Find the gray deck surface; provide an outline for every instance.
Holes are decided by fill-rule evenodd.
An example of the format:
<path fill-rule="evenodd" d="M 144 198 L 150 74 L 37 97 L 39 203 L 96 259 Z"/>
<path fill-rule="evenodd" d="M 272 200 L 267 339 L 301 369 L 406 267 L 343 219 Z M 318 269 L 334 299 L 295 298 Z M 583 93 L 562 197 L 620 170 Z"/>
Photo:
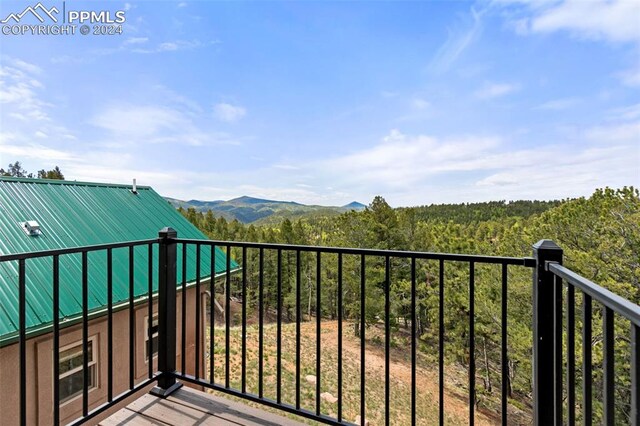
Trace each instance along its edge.
<path fill-rule="evenodd" d="M 103 426 L 126 425 L 199 425 L 270 426 L 302 426 L 301 423 L 236 402 L 184 387 L 178 390 L 166 399 L 159 398 L 150 394 L 146 394 L 98 424 Z"/>

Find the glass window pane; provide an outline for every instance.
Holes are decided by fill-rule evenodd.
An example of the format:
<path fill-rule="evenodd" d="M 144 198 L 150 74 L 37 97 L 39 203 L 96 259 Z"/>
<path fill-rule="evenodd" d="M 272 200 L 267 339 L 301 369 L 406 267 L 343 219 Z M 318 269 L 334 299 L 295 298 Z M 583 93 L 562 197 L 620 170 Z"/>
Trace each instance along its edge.
<path fill-rule="evenodd" d="M 60 352 L 60 360 L 59 367 L 61 376 L 68 374 L 60 378 L 59 382 L 60 388 L 60 401 L 63 402 L 72 398 L 82 393 L 83 387 L 83 348 L 81 343 L 70 348 Z M 88 365 L 88 381 L 89 389 L 95 387 L 96 377 L 96 365 Z M 94 361 L 93 354 L 93 341 L 88 341 L 88 362 L 91 363 Z"/>
<path fill-rule="evenodd" d="M 63 402 L 69 399 L 82 392 L 83 382 L 83 378 L 82 371 L 80 371 L 60 379 L 60 400 Z"/>
<path fill-rule="evenodd" d="M 152 339 L 152 354 L 157 354 L 158 350 L 158 338 L 157 336 Z"/>
<path fill-rule="evenodd" d="M 60 401 L 64 402 L 82 393 L 83 389 L 83 371 L 81 370 L 60 379 L 59 383 Z M 95 387 L 95 381 L 96 365 L 91 365 L 88 370 L 89 376 L 89 384 L 88 389 L 91 389 Z"/>
<path fill-rule="evenodd" d="M 83 362 L 83 358 L 82 345 L 78 345 L 60 352 L 60 374 L 73 370 L 73 369 L 81 367 Z M 88 341 L 88 352 L 89 362 L 92 362 L 93 358 L 93 348 L 92 341 Z"/>

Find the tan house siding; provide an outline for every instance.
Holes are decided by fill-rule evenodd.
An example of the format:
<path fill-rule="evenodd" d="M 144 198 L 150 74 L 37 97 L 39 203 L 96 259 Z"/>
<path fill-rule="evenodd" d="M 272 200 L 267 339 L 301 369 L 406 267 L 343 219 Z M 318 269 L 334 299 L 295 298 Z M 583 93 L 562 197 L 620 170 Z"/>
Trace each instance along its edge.
<path fill-rule="evenodd" d="M 27 425 L 50 425 L 53 421 L 52 388 L 53 380 L 53 335 L 49 333 L 26 340 L 27 382 Z M 0 349 L 0 382 L 4 386 L 0 396 L 0 423 L 4 426 L 10 426 L 19 424 L 19 345 L 16 343 Z M 113 313 L 113 397 L 129 389 L 129 312 L 127 308 Z M 106 402 L 108 377 L 107 319 L 106 315 L 89 321 L 88 338 L 96 337 L 96 347 L 93 354 L 97 357 L 97 387 L 89 391 L 89 410 Z M 196 290 L 192 287 L 187 290 L 185 361 L 187 374 L 195 374 L 195 300 L 205 301 L 204 291 L 209 288 L 207 280 L 202 283 L 200 297 L 195 297 Z M 135 307 L 134 372 L 135 384 L 147 379 L 148 369 L 144 354 L 145 334 L 145 320 L 148 315 L 148 305 L 143 303 Z M 79 417 L 82 412 L 82 395 L 62 404 L 60 408 L 60 423 L 65 424 Z M 82 341 L 82 325 L 78 324 L 61 330 L 60 335 L 60 348 Z M 180 370 L 182 360 L 181 343 L 182 294 L 179 289 L 177 296 L 177 361 L 176 368 Z M 201 307 L 201 336 L 200 371 L 202 376 L 203 366 L 205 323 L 205 303 Z M 154 372 L 157 366 L 157 358 L 154 356 Z M 157 314 L 157 306 L 154 302 L 153 313 Z"/>

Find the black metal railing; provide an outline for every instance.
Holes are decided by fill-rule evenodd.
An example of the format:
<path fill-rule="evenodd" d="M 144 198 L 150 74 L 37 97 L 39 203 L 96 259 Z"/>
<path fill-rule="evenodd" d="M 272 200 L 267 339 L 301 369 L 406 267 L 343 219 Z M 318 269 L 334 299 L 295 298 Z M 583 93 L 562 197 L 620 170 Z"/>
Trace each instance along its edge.
<path fill-rule="evenodd" d="M 640 324 L 640 308 L 562 266 L 562 251 L 550 241 L 541 241 L 534 246 L 534 257 L 520 258 L 454 254 L 182 239 L 171 228 L 164 228 L 158 239 L 11 255 L 0 255 L 0 265 L 17 277 L 19 318 L 16 339 L 19 356 L 18 396 L 19 416 L 15 423 L 28 424 L 34 404 L 43 403 L 28 397 L 27 367 L 27 342 L 35 333 L 27 328 L 26 313 L 30 293 L 30 268 L 51 261 L 52 326 L 38 333 L 53 332 L 52 422 L 58 425 L 62 419 L 60 414 L 59 369 L 60 333 L 63 328 L 80 325 L 82 337 L 82 385 L 80 414 L 71 424 L 84 423 L 155 383 L 152 393 L 166 398 L 184 382 L 211 389 L 328 424 L 350 424 L 355 420 L 345 415 L 344 321 L 352 323 L 359 339 L 359 422 L 363 425 L 373 409 L 367 406 L 367 321 L 382 330 L 384 361 L 384 403 L 382 421 L 387 425 L 393 422 L 391 381 L 392 305 L 397 302 L 391 290 L 402 276 L 408 282 L 411 379 L 409 408 L 411 424 L 421 424 L 417 416 L 417 362 L 419 338 L 417 330 L 418 270 L 427 264 L 434 278 L 437 301 L 438 424 L 445 424 L 445 357 L 448 335 L 445 318 L 448 267 L 456 269 L 466 282 L 468 324 L 464 338 L 466 346 L 468 423 L 473 425 L 477 416 L 476 373 L 476 284 L 486 265 L 495 269 L 496 283 L 499 287 L 500 417 L 502 425 L 508 424 L 509 351 L 508 335 L 509 268 L 533 268 L 533 416 L 536 425 L 561 424 L 565 410 L 569 424 L 576 422 L 575 327 L 576 288 L 583 293 L 583 341 L 591 342 L 592 300 L 603 306 L 603 423 L 614 424 L 614 314 L 631 322 L 630 352 L 631 423 L 638 426 L 638 387 L 639 379 L 638 328 Z M 89 345 L 91 320 L 107 316 L 106 359 L 106 394 L 101 400 L 89 399 Z M 80 261 L 81 312 L 71 320 L 60 321 L 60 280 L 62 263 Z M 136 311 L 141 309 L 147 314 L 148 362 L 145 378 L 136 373 Z M 592 416 L 592 345 L 583 345 L 582 418 L 587 425 Z M 334 365 L 323 365 L 322 327 L 328 311 L 334 312 L 337 323 L 337 358 Z M 336 412 L 323 410 L 320 398 L 325 378 L 336 376 Z M 115 343 L 127 333 L 114 329 L 115 314 L 128 317 L 128 354 L 114 354 Z M 302 395 L 303 369 L 314 373 L 314 406 L 306 406 Z M 249 365 L 248 334 L 257 310 L 257 364 Z M 309 353 L 303 353 L 302 325 L 312 324 L 315 316 L 315 335 Z M 157 299 L 158 334 L 157 369 L 152 359 L 152 320 Z M 384 303 L 372 318 L 367 308 L 373 301 L 366 296 L 369 289 L 376 288 Z M 266 375 L 268 345 L 275 345 L 275 380 Z M 113 266 L 128 268 L 128 282 L 114 282 Z M 97 293 L 105 293 L 106 309 L 92 309 L 90 300 Z M 114 370 L 129 369 L 125 385 L 114 380 Z M 114 289 L 126 285 L 127 300 L 114 300 Z M 306 289 L 307 315 L 302 314 L 303 281 L 310 283 Z M 99 269 L 99 282 L 89 278 L 89 269 Z M 563 281 L 567 288 L 566 313 L 563 309 Z M 266 329 L 275 321 L 275 334 L 269 329 L 271 339 L 266 339 Z M 291 355 L 283 345 L 295 339 Z M 239 352 L 239 378 L 234 363 Z M 257 384 L 247 379 L 257 371 Z M 202 304 L 202 294 L 208 293 L 208 304 Z M 567 322 L 567 331 L 563 331 L 563 317 Z M 216 302 L 219 294 L 225 305 Z M 187 347 L 191 336 L 194 348 Z M 567 344 L 563 350 L 563 335 Z"/>
<path fill-rule="evenodd" d="M 614 293 L 579 275 L 562 265 L 562 249 L 551 241 L 543 240 L 535 246 L 537 265 L 535 278 L 537 291 L 538 317 L 534 325 L 534 352 L 537 348 L 534 376 L 538 380 L 535 395 L 535 416 L 536 424 L 574 425 L 580 417 L 584 425 L 591 425 L 595 420 L 607 425 L 622 424 L 640 425 L 640 350 L 638 346 L 640 334 L 640 306 Z M 597 392 L 603 409 L 598 413 L 594 408 L 594 347 L 598 350 L 601 360 L 601 389 Z M 576 369 L 576 319 L 582 322 L 582 366 L 581 371 Z M 616 395 L 616 380 L 624 382 L 630 391 L 628 396 Z M 601 322 L 602 336 L 594 340 L 593 322 Z M 581 299 L 582 318 L 576 316 L 577 297 Z M 602 307 L 600 316 L 594 312 L 593 301 Z M 616 358 L 625 362 L 628 366 L 623 365 L 616 371 Z M 616 329 L 613 324 L 622 320 L 628 325 Z M 581 400 L 576 399 L 576 388 L 580 385 L 582 392 Z M 624 404 L 628 404 L 628 410 L 617 409 Z M 576 380 L 576 372 L 581 373 L 581 381 Z M 616 341 L 621 342 L 616 350 Z"/>
<path fill-rule="evenodd" d="M 533 268 L 536 264 L 534 258 L 521 258 L 418 252 L 219 241 L 177 239 L 162 243 L 181 245 L 183 253 L 187 253 L 187 247 L 195 246 L 196 265 L 200 264 L 200 252 L 203 247 L 209 247 L 212 253 L 216 247 L 225 249 L 227 265 L 223 279 L 225 303 L 224 308 L 224 369 L 223 380 L 218 382 L 214 379 L 216 346 L 215 327 L 211 325 L 208 344 L 209 353 L 203 358 L 198 347 L 195 352 L 194 371 L 191 375 L 185 371 L 185 360 L 183 356 L 182 370 L 177 372 L 161 371 L 174 378 L 329 424 L 352 424 L 343 415 L 343 307 L 345 258 L 350 257 L 351 268 L 357 275 L 358 284 L 360 357 L 359 362 L 360 388 L 359 416 L 361 425 L 367 420 L 366 369 L 366 286 L 378 284 L 367 280 L 368 265 L 379 259 L 383 272 L 384 313 L 382 319 L 384 331 L 384 408 L 384 424 L 391 423 L 390 357 L 391 329 L 390 325 L 391 287 L 391 263 L 403 263 L 407 268 L 410 281 L 411 327 L 411 422 L 417 425 L 416 370 L 417 343 L 416 316 L 416 268 L 419 261 L 437 261 L 439 297 L 438 331 L 439 413 L 440 425 L 445 423 L 444 375 L 445 349 L 444 295 L 445 289 L 445 269 L 447 264 L 467 265 L 469 306 L 468 363 L 468 419 L 470 424 L 474 423 L 476 414 L 475 333 L 474 295 L 476 266 L 482 264 L 499 265 L 502 303 L 501 365 L 501 412 L 503 424 L 507 424 L 507 320 L 508 266 Z M 321 336 L 322 326 L 322 266 L 330 256 L 335 268 L 337 331 L 337 413 L 333 416 L 321 411 L 321 395 L 323 372 L 321 364 L 322 354 Z M 301 351 L 301 323 L 304 317 L 301 311 L 301 271 L 303 263 L 315 264 L 315 298 L 313 302 L 315 318 L 315 403 L 312 408 L 304 407 L 301 401 L 301 363 L 304 357 Z M 264 370 L 264 325 L 265 260 L 269 255 L 275 262 L 276 361 L 275 398 L 265 397 Z M 282 395 L 284 384 L 282 342 L 287 336 L 283 336 L 283 285 L 284 255 L 291 258 L 294 285 L 289 289 L 294 292 L 295 352 L 294 393 L 290 401 Z M 257 264 L 259 317 L 258 326 L 258 379 L 257 393 L 247 392 L 247 270 L 252 266 L 247 254 L 248 250 L 257 251 L 252 263 Z M 232 314 L 231 309 L 231 276 L 229 264 L 235 250 L 238 255 L 233 257 L 243 267 L 238 285 L 240 293 L 241 372 L 238 386 L 231 385 L 230 352 L 234 349 L 230 343 Z M 197 303 L 195 309 L 196 335 L 200 335 L 201 309 Z M 200 368 L 201 359 L 208 357 L 210 362 L 208 377 Z M 168 341 L 166 358 L 174 357 L 175 350 Z M 181 324 L 187 323 L 187 308 L 183 304 Z M 209 312 L 209 324 L 215 324 L 213 305 Z M 182 267 L 186 269 L 189 259 L 184 254 Z M 216 295 L 216 288 L 210 287 L 210 295 Z M 183 326 L 181 342 L 185 342 L 185 330 Z M 167 289 L 175 288 L 173 283 L 168 283 Z M 215 281 L 210 281 L 209 286 L 216 286 Z M 182 282 L 183 293 L 186 284 Z"/>
<path fill-rule="evenodd" d="M 81 325 L 82 377 L 81 406 L 72 410 L 76 417 L 70 424 L 79 424 L 91 419 L 155 382 L 158 377 L 149 364 L 147 378 L 136 380 L 135 365 L 135 322 L 134 310 L 137 305 L 147 304 L 151 319 L 153 298 L 151 286 L 154 266 L 153 247 L 159 243 L 157 239 L 146 240 L 16 254 L 0 255 L 0 265 L 5 276 L 4 285 L 17 284 L 18 320 L 18 333 L 12 340 L 17 340 L 19 363 L 17 386 L 18 396 L 14 407 L 18 407 L 18 417 L 9 419 L 4 413 L 1 421 L 23 425 L 50 421 L 56 425 L 61 423 L 60 378 L 60 335 L 62 329 Z M 106 383 L 106 394 L 103 399 L 90 403 L 89 396 L 90 379 L 89 364 L 89 340 L 90 319 L 107 316 L 107 339 L 106 343 L 107 371 L 102 383 Z M 52 400 L 43 401 L 37 397 L 27 398 L 28 387 L 45 386 L 27 379 L 28 366 L 36 372 L 35 350 L 31 350 L 28 359 L 27 340 L 52 332 Z M 113 318 L 114 312 L 129 309 L 129 363 L 120 363 L 119 368 L 128 368 L 128 388 L 123 386 L 114 392 L 114 335 Z M 41 275 L 43 269 L 51 270 L 51 323 L 48 327 L 27 329 L 27 302 L 36 299 L 38 292 L 47 291 L 48 285 L 38 286 L 30 279 L 35 275 Z M 60 299 L 60 275 L 76 268 L 80 265 L 79 285 L 76 289 L 80 294 L 79 311 L 67 318 L 62 318 Z M 128 255 L 129 273 L 129 299 L 117 301 L 114 306 L 113 285 L 114 250 L 118 250 L 120 262 Z M 144 253 L 144 247 L 148 248 L 146 259 L 138 263 L 147 264 L 148 291 L 146 295 L 134 294 L 136 251 Z M 103 290 L 106 308 L 90 309 L 89 297 L 90 289 L 94 292 Z M 90 282 L 88 277 L 90 256 L 92 268 L 99 268 L 104 281 L 100 283 Z M 38 411 L 52 414 L 49 420 L 36 419 L 35 415 Z M 8 397 L 12 392 L 5 386 L 2 392 Z M 30 274 L 30 268 L 41 270 L 37 274 Z M 12 283 L 12 276 L 17 277 L 17 283 Z M 31 312 L 42 313 L 31 307 Z M 11 339 L 3 344 L 11 344 Z M 46 365 L 37 367 L 48 369 Z M 3 382 L 7 383 L 7 379 L 3 376 Z"/>

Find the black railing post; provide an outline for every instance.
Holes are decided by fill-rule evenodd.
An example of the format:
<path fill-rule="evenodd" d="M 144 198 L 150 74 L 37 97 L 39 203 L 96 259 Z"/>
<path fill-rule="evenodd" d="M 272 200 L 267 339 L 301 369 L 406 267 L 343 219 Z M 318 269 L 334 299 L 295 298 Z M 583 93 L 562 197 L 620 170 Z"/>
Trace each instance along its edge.
<path fill-rule="evenodd" d="M 182 384 L 176 381 L 175 375 L 176 367 L 176 293 L 177 279 L 176 275 L 177 251 L 177 245 L 174 240 L 177 236 L 177 231 L 171 228 L 166 227 L 159 231 L 158 306 L 158 368 L 160 375 L 158 379 L 158 385 L 152 389 L 151 393 L 161 397 L 166 397 L 179 388 Z"/>
<path fill-rule="evenodd" d="M 555 382 L 558 378 L 555 377 L 556 356 L 555 351 L 555 337 L 554 310 L 556 294 L 554 283 L 554 275 L 545 268 L 548 262 L 562 262 L 562 250 L 557 244 L 550 240 L 539 240 L 533 247 L 533 254 L 536 260 L 536 266 L 533 273 L 533 385 L 534 407 L 534 425 L 553 425 L 560 407 L 556 407 Z M 559 332 L 561 332 L 561 319 Z"/>

